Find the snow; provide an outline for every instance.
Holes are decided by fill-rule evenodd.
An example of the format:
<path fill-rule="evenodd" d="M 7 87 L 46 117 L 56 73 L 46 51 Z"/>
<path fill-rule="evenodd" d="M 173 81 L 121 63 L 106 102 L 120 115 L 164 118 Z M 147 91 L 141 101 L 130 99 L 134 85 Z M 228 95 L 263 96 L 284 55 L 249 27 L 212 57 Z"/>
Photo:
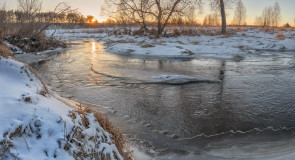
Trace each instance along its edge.
<path fill-rule="evenodd" d="M 149 83 L 153 83 L 170 84 L 180 84 L 195 83 L 199 82 L 200 83 L 216 83 L 220 82 L 218 80 L 214 80 L 205 78 L 200 78 L 191 76 L 181 75 L 157 75 L 159 76 L 155 76 L 151 77 L 151 79 L 155 79 L 155 81 L 146 82 Z"/>
<path fill-rule="evenodd" d="M 154 76 L 150 78 L 154 79 L 158 79 L 171 80 L 186 79 L 193 79 L 191 80 L 196 79 L 197 79 L 197 77 L 182 75 L 160 75 L 158 76 Z"/>
<path fill-rule="evenodd" d="M 235 55 L 256 54 L 264 51 L 283 52 L 281 51 L 290 52 L 295 51 L 295 29 L 276 30 L 276 32 L 266 32 L 259 28 L 249 27 L 230 35 L 207 35 L 200 33 L 200 35 L 171 37 L 167 38 L 163 37 L 156 39 L 152 39 L 147 36 L 132 36 L 124 34 L 118 35 L 113 35 L 112 31 L 117 29 L 64 29 L 56 30 L 55 37 L 61 39 L 72 41 L 92 39 L 99 41 L 105 42 L 105 47 L 110 53 L 136 55 L 172 57 L 195 57 L 199 56 L 204 57 L 213 57 L 229 59 L 234 57 Z M 286 37 L 282 39 L 275 38 L 280 33 Z M 46 34 L 50 35 L 55 31 L 53 30 L 48 30 Z M 228 28 L 233 30 L 237 28 Z M 210 30 L 210 27 L 205 29 Z M 136 30 L 133 27 L 132 30 Z M 197 27 L 192 29 L 198 29 Z"/>
<path fill-rule="evenodd" d="M 27 53 L 23 51 L 18 47 L 7 42 L 5 42 L 8 48 L 9 46 L 10 50 L 14 53 L 12 54 L 25 54 Z"/>
<path fill-rule="evenodd" d="M 53 49 L 40 52 L 35 53 L 37 54 L 37 55 L 50 53 L 55 52 L 59 52 L 65 50 L 63 48 L 59 47 L 54 49 Z"/>
<path fill-rule="evenodd" d="M 0 141 L 0 159 L 4 158 L 11 159 L 53 159 L 53 158 L 66 160 L 75 159 L 73 155 L 77 152 L 78 147 L 73 144 L 71 144 L 70 152 L 64 149 L 65 144 L 69 143 L 66 137 L 69 136 L 69 137 L 73 136 L 73 130 L 76 126 L 82 128 L 86 138 L 96 135 L 99 143 L 98 148 L 96 148 L 94 142 L 90 141 L 84 149 L 85 153 L 89 153 L 90 151 L 101 152 L 103 151 L 103 154 L 110 154 L 111 159 L 114 159 L 114 152 L 119 159 L 123 159 L 119 153 L 116 147 L 112 142 L 111 135 L 104 130 L 94 118 L 94 114 L 88 114 L 87 117 L 89 120 L 90 124 L 88 128 L 84 127 L 81 122 L 81 117 L 76 113 L 76 119 L 73 119 L 67 115 L 75 109 L 68 106 L 59 100 L 50 95 L 42 96 L 39 91 L 44 91 L 45 89 L 39 79 L 22 63 L 10 58 L 6 59 L 0 56 Z M 6 147 L 7 151 L 3 154 L 1 153 Z"/>

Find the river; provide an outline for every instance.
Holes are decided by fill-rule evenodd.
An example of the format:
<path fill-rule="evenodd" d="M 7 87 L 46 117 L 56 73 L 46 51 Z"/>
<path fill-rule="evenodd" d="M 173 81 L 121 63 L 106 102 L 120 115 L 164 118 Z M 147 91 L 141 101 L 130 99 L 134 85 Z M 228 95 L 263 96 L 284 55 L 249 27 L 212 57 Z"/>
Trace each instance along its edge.
<path fill-rule="evenodd" d="M 242 159 L 289 152 L 294 151 L 295 147 L 289 142 L 294 142 L 295 120 L 295 53 L 258 53 L 246 55 L 236 60 L 200 57 L 191 59 L 187 58 L 164 57 L 125 56 L 112 54 L 105 51 L 103 42 L 94 41 L 82 41 L 70 49 L 50 57 L 49 60 L 31 64 L 50 87 L 64 97 L 77 101 L 94 109 L 106 113 L 115 126 L 119 128 L 130 142 L 151 158 L 158 159 L 197 159 L 202 157 L 206 159 Z M 149 83 L 152 77 L 158 75 L 184 75 L 210 79 L 217 81 L 213 83 L 201 82 L 176 84 L 156 83 Z"/>

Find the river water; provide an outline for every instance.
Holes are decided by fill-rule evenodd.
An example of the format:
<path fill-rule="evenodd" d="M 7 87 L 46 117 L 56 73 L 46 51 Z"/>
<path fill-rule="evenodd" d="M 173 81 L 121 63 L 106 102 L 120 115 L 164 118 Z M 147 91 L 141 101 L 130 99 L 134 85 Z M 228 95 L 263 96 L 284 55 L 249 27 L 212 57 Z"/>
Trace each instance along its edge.
<path fill-rule="evenodd" d="M 103 43 L 94 41 L 86 41 L 78 44 L 72 49 L 67 50 L 53 56 L 49 60 L 33 64 L 47 84 L 63 96 L 103 112 L 107 114 L 115 126 L 119 128 L 130 142 L 140 148 L 150 157 L 157 159 L 197 159 L 202 157 L 206 159 L 238 159 L 258 157 L 264 155 L 276 154 L 294 151 L 295 147 L 289 142 L 294 142 L 295 120 L 295 53 L 261 53 L 245 55 L 243 59 L 231 60 L 208 58 L 201 57 L 192 59 L 187 58 L 127 56 L 117 55 L 106 52 Z M 202 82 L 182 84 L 146 83 L 151 81 L 150 77 L 159 75 L 185 75 L 216 80 L 215 83 Z M 177 154 L 177 158 L 170 155 Z"/>

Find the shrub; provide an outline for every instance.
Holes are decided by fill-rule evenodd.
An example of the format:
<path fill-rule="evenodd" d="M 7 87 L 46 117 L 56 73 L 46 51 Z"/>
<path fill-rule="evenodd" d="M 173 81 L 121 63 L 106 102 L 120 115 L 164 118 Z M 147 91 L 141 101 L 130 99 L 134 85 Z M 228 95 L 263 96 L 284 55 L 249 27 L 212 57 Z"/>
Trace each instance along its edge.
<path fill-rule="evenodd" d="M 280 33 L 278 33 L 275 38 L 280 39 L 285 39 L 285 38 L 284 34 Z"/>
<path fill-rule="evenodd" d="M 41 33 L 37 35 L 23 34 L 20 32 L 17 31 L 21 30 L 21 26 L 16 32 L 8 34 L 10 35 L 5 38 L 5 40 L 8 42 L 18 47 L 23 51 L 28 52 L 38 52 L 42 51 L 56 48 L 60 47 L 64 48 L 68 45 L 64 42 L 56 39 L 52 37 L 47 37 L 44 32 Z"/>
<path fill-rule="evenodd" d="M 0 56 L 5 57 L 3 58 L 13 57 L 13 56 L 10 51 L 5 44 L 1 43 L 3 44 L 0 44 Z"/>
<path fill-rule="evenodd" d="M 69 116 L 73 118 L 74 120 L 76 117 L 75 113 L 78 113 L 82 118 L 83 125 L 87 127 L 88 123 L 89 125 L 89 121 L 86 116 L 92 113 L 93 113 L 95 118 L 95 121 L 99 122 L 99 123 L 103 129 L 112 135 L 112 137 L 111 137 L 119 152 L 124 159 L 125 160 L 130 160 L 132 159 L 131 154 L 130 147 L 126 141 L 124 139 L 122 134 L 119 130 L 115 128 L 111 122 L 107 117 L 106 115 L 105 115 L 101 112 L 96 112 L 90 109 L 86 106 L 80 104 L 76 106 L 76 110 Z"/>
<path fill-rule="evenodd" d="M 291 27 L 289 23 L 287 23 L 287 25 L 286 23 L 284 27 L 288 28 Z"/>

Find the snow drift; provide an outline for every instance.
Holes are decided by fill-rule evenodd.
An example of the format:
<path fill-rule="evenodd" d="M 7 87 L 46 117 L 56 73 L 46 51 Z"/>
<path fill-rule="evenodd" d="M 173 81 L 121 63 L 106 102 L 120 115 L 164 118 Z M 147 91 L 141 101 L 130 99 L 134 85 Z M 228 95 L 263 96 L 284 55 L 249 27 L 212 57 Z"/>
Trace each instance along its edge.
<path fill-rule="evenodd" d="M 53 97 L 45 93 L 46 90 L 41 82 L 24 64 L 11 59 L 6 59 L 0 56 L 0 146 L 0 159 L 53 159 L 53 158 L 66 160 L 73 159 L 92 159 L 96 158 L 103 159 L 123 159 L 112 139 L 112 135 L 105 131 L 95 119 L 94 113 L 86 113 L 82 114 Z"/>

